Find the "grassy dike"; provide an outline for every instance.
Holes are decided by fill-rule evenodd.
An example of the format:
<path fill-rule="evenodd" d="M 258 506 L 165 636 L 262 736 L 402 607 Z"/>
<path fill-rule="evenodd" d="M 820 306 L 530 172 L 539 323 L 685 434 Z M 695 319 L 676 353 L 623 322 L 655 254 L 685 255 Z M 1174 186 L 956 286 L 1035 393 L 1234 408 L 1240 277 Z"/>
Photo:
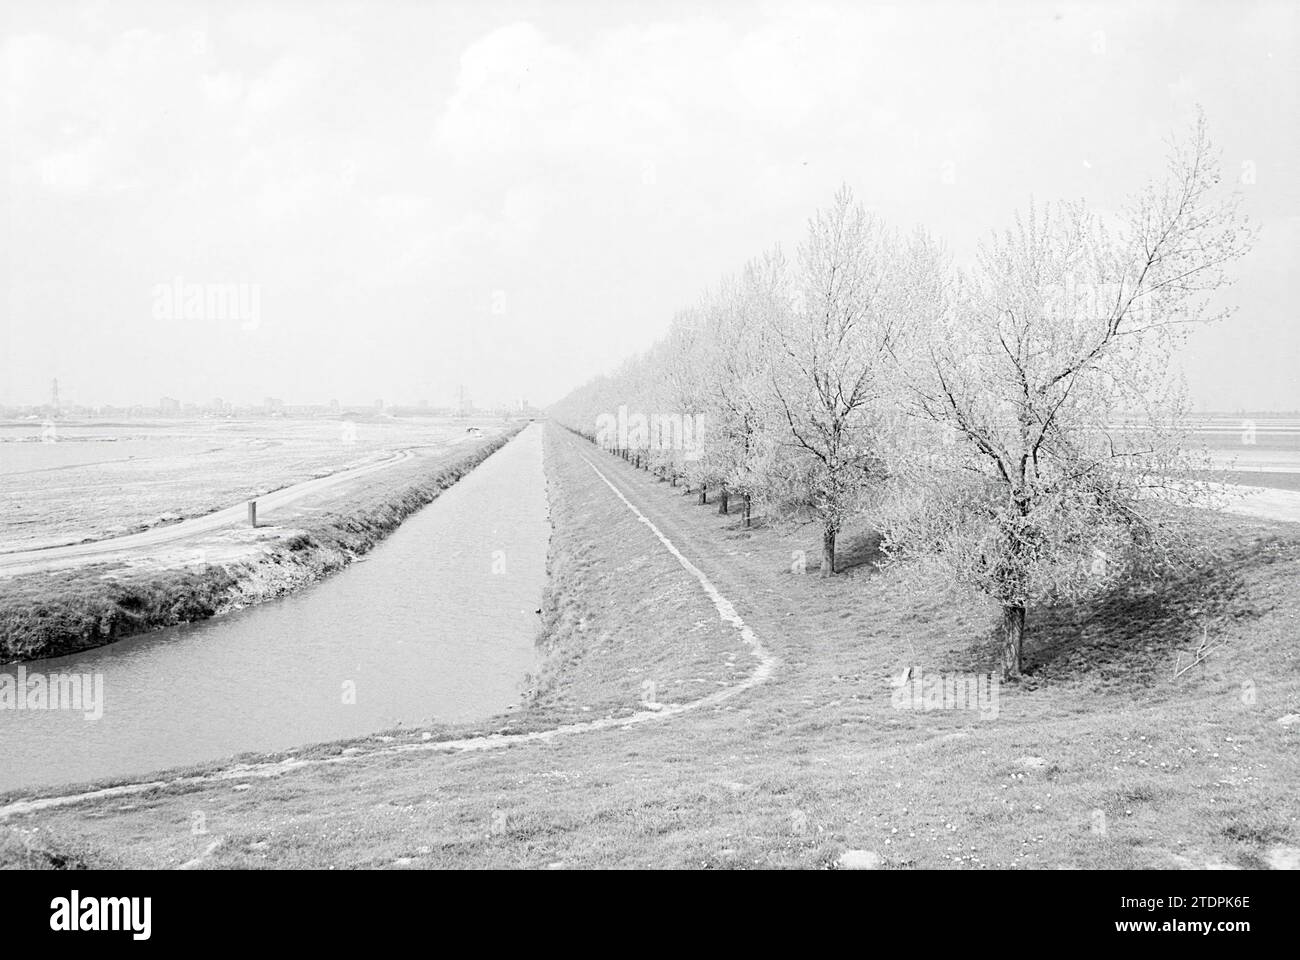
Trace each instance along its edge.
<path fill-rule="evenodd" d="M 903 706 L 891 681 L 908 664 L 926 673 L 986 671 L 997 659 L 994 612 L 973 597 L 875 568 L 868 536 L 847 538 L 847 572 L 829 580 L 790 569 L 794 550 L 815 554 L 815 534 L 741 525 L 550 424 L 544 449 L 552 523 L 543 665 L 522 708 L 483 724 L 392 733 L 168 773 L 150 787 L 0 819 L 0 862 L 18 866 L 385 867 L 828 867 L 851 849 L 886 869 L 1025 867 L 1262 867 L 1284 865 L 1300 845 L 1296 783 L 1300 727 L 1276 721 L 1300 710 L 1300 529 L 1244 523 L 1214 529 L 1226 562 L 1155 592 L 1118 594 L 1088 606 L 1032 611 L 1027 681 L 999 690 L 996 714 Z M 768 681 L 719 704 L 706 698 L 752 674 L 756 664 L 694 579 L 588 465 L 589 458 L 708 578 L 781 662 Z M 560 726 L 643 714 L 647 690 L 662 705 L 703 704 L 659 721 L 546 735 Z M 1201 666 L 1174 676 L 1206 635 L 1217 644 Z"/>
<path fill-rule="evenodd" d="M 420 459 L 365 478 L 365 486 L 349 492 L 346 509 L 291 518 L 292 531 L 249 560 L 184 569 L 135 569 L 119 564 L 91 564 L 68 571 L 30 574 L 0 579 L 0 662 L 46 658 L 79 652 L 151 630 L 204 619 L 280 596 L 334 573 L 374 547 L 417 510 L 424 507 L 518 433 L 522 426 L 482 442 L 463 455 L 443 456 L 432 462 Z"/>

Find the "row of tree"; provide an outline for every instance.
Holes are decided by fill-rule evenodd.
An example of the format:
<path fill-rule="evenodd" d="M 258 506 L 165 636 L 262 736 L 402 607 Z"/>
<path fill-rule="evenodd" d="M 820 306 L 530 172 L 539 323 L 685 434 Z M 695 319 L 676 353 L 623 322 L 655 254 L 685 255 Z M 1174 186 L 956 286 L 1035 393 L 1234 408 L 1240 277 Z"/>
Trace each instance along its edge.
<path fill-rule="evenodd" d="M 1117 213 L 1102 217 L 1080 202 L 1030 209 L 983 243 L 973 263 L 958 269 L 940 244 L 922 229 L 902 236 L 865 211 L 845 187 L 813 217 L 793 259 L 773 247 L 676 316 L 665 338 L 609 375 L 594 380 L 551 408 L 552 416 L 672 483 L 698 489 L 701 503 L 714 491 L 722 513 L 738 501 L 745 525 L 753 515 L 817 523 L 821 531 L 823 576 L 835 574 L 837 539 L 848 523 L 869 523 L 880 532 L 885 556 L 972 585 L 997 601 L 1002 610 L 1003 676 L 1019 676 L 1026 607 L 1033 602 L 1073 598 L 1139 572 L 1158 572 L 1186 556 L 1185 507 L 1211 496 L 1202 458 L 1187 443 L 1182 392 L 1170 371 L 1170 355 L 1192 323 L 1221 318 L 1226 308 L 1210 311 L 1211 295 L 1229 281 L 1227 269 L 1254 241 L 1236 194 L 1223 189 L 1218 161 L 1200 117 L 1187 137 L 1171 142 L 1167 169 Z"/>

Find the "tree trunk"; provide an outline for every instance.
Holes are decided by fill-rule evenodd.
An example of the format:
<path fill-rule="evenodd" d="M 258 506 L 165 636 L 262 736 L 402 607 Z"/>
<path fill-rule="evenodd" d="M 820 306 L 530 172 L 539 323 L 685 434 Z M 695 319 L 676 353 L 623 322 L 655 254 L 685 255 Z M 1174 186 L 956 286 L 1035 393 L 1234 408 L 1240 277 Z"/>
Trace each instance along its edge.
<path fill-rule="evenodd" d="M 751 521 L 752 502 L 750 493 L 744 494 L 743 509 L 743 522 L 745 527 L 751 527 Z"/>
<path fill-rule="evenodd" d="M 699 492 L 699 504 L 703 505 L 707 504 L 707 484 L 701 484 Z"/>
<path fill-rule="evenodd" d="M 729 511 L 729 495 L 725 483 L 721 488 L 718 496 L 719 508 L 718 513 L 721 515 L 728 515 Z"/>
<path fill-rule="evenodd" d="M 825 528 L 823 532 L 823 543 L 821 567 L 821 577 L 829 577 L 835 574 L 835 555 L 836 531 L 832 528 Z"/>
<path fill-rule="evenodd" d="M 1025 606 L 1018 604 L 1003 605 L 1003 621 L 1002 678 L 1006 680 L 1019 678 L 1021 674 L 1021 660 L 1025 618 Z"/>

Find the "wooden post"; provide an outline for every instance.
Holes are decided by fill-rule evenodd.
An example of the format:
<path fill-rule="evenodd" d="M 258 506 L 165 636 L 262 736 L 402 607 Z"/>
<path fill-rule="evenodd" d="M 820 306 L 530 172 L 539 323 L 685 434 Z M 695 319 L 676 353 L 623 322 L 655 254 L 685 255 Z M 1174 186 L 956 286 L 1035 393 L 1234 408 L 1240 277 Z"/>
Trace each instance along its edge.
<path fill-rule="evenodd" d="M 257 500 L 250 500 L 248 503 L 248 515 L 250 526 L 255 527 L 257 526 Z"/>

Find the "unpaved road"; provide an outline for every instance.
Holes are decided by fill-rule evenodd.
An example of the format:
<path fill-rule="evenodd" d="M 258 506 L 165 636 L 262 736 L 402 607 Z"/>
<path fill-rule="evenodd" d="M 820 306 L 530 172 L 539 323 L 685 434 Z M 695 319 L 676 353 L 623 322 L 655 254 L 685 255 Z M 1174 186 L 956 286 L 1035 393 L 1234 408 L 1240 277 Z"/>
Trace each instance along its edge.
<path fill-rule="evenodd" d="M 85 561 L 174 543 L 232 526 L 247 524 L 247 503 L 242 502 L 208 514 L 136 533 L 84 543 L 0 553 L 0 576 L 5 576 L 73 566 Z M 413 458 L 413 449 L 405 449 L 381 460 L 291 485 L 257 498 L 259 523 L 271 512 L 303 498 L 389 468 Z"/>

